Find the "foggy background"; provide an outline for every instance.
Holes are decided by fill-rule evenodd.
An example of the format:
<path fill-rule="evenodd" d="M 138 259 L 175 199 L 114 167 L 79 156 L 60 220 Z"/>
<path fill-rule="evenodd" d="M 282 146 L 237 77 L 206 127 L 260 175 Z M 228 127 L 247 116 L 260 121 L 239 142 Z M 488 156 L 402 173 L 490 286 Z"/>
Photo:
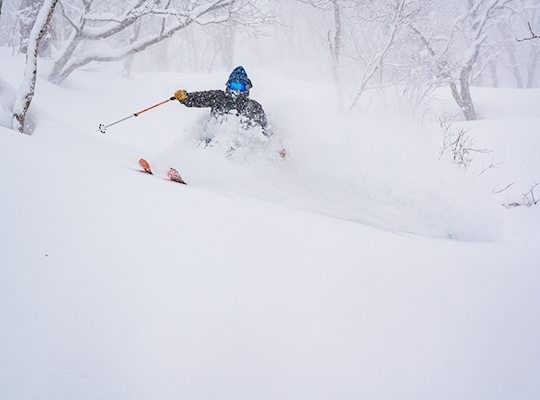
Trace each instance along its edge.
<path fill-rule="evenodd" d="M 540 5 L 535 0 L 468 0 L 450 1 L 428 0 L 330 1 L 285 0 L 197 1 L 164 0 L 128 1 L 96 1 L 62 0 L 56 8 L 46 36 L 40 45 L 40 54 L 45 60 L 37 73 L 54 83 L 67 85 L 73 69 L 100 70 L 105 62 L 115 62 L 119 74 L 129 77 L 132 72 L 187 72 L 208 73 L 223 70 L 224 84 L 229 70 L 242 64 L 252 78 L 261 70 L 288 77 L 335 84 L 334 93 L 319 93 L 326 98 L 331 97 L 339 111 L 349 111 L 353 108 L 364 110 L 377 104 L 414 112 L 438 88 L 456 86 L 455 97 L 461 108 L 467 107 L 467 86 L 518 88 L 535 88 L 539 86 L 538 76 L 540 40 L 526 40 L 540 29 Z M 12 47 L 13 53 L 23 53 L 35 17 L 42 2 L 30 0 L 3 0 L 1 17 L 0 46 Z M 477 115 L 465 115 L 466 119 L 476 119 Z M 283 87 L 284 97 L 289 88 Z"/>

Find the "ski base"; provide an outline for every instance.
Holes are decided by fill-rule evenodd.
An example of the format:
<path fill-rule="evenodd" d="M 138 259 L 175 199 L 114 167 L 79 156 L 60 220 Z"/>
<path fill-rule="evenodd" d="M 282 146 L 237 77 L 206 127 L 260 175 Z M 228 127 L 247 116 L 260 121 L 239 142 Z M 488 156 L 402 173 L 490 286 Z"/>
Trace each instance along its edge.
<path fill-rule="evenodd" d="M 183 184 L 186 184 L 186 182 L 182 179 L 180 175 L 174 168 L 170 168 L 167 174 L 170 180 Z"/>
<path fill-rule="evenodd" d="M 150 166 L 147 161 L 141 158 L 139 161 L 139 165 L 142 167 L 145 172 L 149 174 L 153 174 L 152 170 L 151 170 Z"/>

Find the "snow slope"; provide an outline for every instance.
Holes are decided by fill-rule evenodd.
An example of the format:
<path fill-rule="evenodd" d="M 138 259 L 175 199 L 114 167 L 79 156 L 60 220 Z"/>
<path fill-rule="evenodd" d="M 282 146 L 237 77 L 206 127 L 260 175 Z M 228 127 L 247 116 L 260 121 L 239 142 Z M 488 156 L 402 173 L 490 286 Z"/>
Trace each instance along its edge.
<path fill-rule="evenodd" d="M 287 78 L 248 69 L 255 86 L 251 95 L 265 106 L 277 132 L 271 142 L 225 156 L 226 147 L 201 148 L 196 145 L 204 110 L 187 109 L 171 102 L 108 129 L 105 135 L 95 131 L 99 123 L 110 123 L 164 100 L 181 87 L 189 90 L 222 87 L 228 71 L 219 71 L 212 75 L 146 74 L 126 80 L 105 72 L 78 72 L 63 89 L 39 79 L 33 108 L 38 124 L 31 137 L 0 127 L 0 398 L 11 399 L 435 399 L 537 399 L 540 394 L 540 329 L 539 206 L 504 209 L 503 204 L 518 200 L 540 177 L 538 115 L 539 91 L 476 90 L 481 121 L 457 123 L 469 129 L 478 147 L 494 151 L 479 155 L 466 173 L 439 154 L 442 136 L 435 117 L 426 112 L 422 122 L 374 109 L 339 117 L 331 108 L 330 87 L 290 79 L 291 95 L 284 98 L 271 82 Z M 19 58 L 0 63 L 3 78 L 17 86 Z M 163 179 L 168 166 L 176 166 L 189 186 L 180 185 Z M 136 162 L 142 155 L 152 163 L 157 176 L 139 173 Z M 442 101 L 435 106 L 454 114 L 453 104 Z M 285 160 L 275 155 L 282 144 L 288 150 Z"/>

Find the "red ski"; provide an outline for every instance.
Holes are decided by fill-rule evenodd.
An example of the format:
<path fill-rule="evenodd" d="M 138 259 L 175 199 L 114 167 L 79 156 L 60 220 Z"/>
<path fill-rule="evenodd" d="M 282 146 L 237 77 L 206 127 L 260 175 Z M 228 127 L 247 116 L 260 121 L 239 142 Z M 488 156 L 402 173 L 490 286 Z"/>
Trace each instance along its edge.
<path fill-rule="evenodd" d="M 151 170 L 150 166 L 147 161 L 141 158 L 139 161 L 139 165 L 142 167 L 145 172 L 149 174 L 153 174 L 153 172 Z"/>

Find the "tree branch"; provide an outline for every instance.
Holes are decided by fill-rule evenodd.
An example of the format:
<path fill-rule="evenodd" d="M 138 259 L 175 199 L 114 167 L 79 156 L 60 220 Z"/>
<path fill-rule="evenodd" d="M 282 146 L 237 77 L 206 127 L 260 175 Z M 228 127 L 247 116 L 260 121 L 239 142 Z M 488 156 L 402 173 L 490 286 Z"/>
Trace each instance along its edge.
<path fill-rule="evenodd" d="M 516 38 L 517 41 L 520 42 L 528 40 L 536 39 L 540 38 L 540 36 L 536 35 L 533 31 L 529 22 L 528 23 L 529 30 L 531 34 L 531 37 L 520 39 L 518 39 Z"/>
<path fill-rule="evenodd" d="M 193 23 L 199 23 L 203 17 L 213 12 L 227 7 L 233 4 L 236 0 L 219 0 L 204 8 L 200 6 L 195 12 L 191 12 L 191 16 L 183 16 L 183 19 L 166 28 L 161 24 L 160 31 L 157 35 L 147 35 L 121 48 L 108 50 L 101 48 L 86 51 L 83 56 L 75 57 L 70 56 L 68 61 L 56 72 L 56 75 L 48 77 L 55 83 L 60 83 L 76 69 L 95 61 L 99 62 L 118 61 L 128 56 L 144 50 L 148 47 L 168 38 L 178 31 L 185 28 Z M 102 32 L 109 37 L 110 30 L 107 30 Z M 137 19 L 132 20 L 128 17 L 129 25 Z M 93 37 L 95 39 L 104 36 L 100 36 Z M 152 10 L 147 13 L 152 15 Z M 167 10 L 159 10 L 162 12 Z M 126 27 L 124 24 L 122 29 Z M 177 17 L 181 16 L 178 13 Z"/>

